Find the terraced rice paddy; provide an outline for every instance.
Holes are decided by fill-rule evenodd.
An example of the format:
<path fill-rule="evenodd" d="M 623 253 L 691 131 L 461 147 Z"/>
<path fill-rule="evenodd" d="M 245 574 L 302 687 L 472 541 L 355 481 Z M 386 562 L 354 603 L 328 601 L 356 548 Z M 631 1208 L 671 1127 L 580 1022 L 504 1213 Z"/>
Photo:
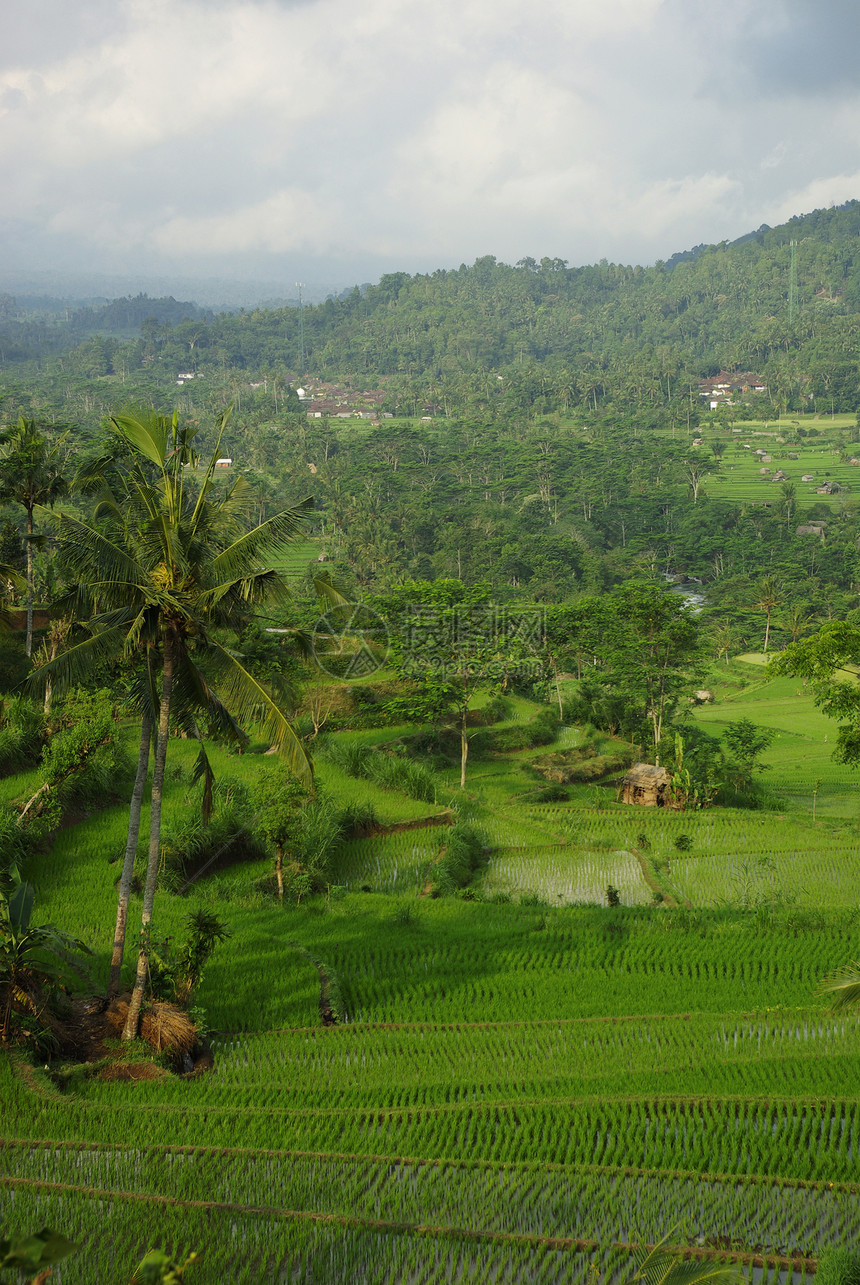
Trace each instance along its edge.
<path fill-rule="evenodd" d="M 179 1256 L 199 1250 L 198 1282 L 495 1282 L 519 1285 L 628 1280 L 631 1244 L 672 1234 L 690 1252 L 758 1264 L 756 1280 L 801 1282 L 828 1244 L 855 1244 L 860 1233 L 860 1018 L 832 1015 L 815 991 L 819 978 L 860 953 L 855 829 L 844 816 L 721 810 L 690 814 L 621 808 L 610 790 L 574 789 L 568 802 L 538 804 L 521 756 L 475 763 L 470 784 L 471 818 L 487 837 L 487 863 L 468 900 L 419 896 L 448 830 L 421 824 L 448 803 L 426 804 L 374 785 L 374 805 L 388 826 L 412 827 L 349 841 L 333 874 L 339 887 L 308 905 L 278 907 L 251 887 L 262 868 L 234 869 L 161 901 L 159 926 L 168 932 L 193 907 L 218 908 L 235 935 L 212 961 L 198 996 L 211 1024 L 215 1068 L 200 1077 L 110 1082 L 81 1075 L 57 1082 L 40 1070 L 0 1061 L 0 1199 L 4 1222 L 21 1229 L 55 1225 L 82 1246 L 57 1274 L 60 1285 L 118 1280 L 156 1242 Z M 91 941 L 103 970 L 109 945 L 117 824 L 107 812 L 63 833 L 34 869 L 44 915 Z M 320 1025 L 320 979 L 315 960 L 343 998 L 341 1025 Z M 350 802 L 366 788 L 328 764 L 326 786 Z M 775 742 L 773 781 L 788 779 Z M 619 908 L 605 905 L 610 882 L 622 895 Z M 218 766 L 250 774 L 251 758 Z M 705 718 L 738 716 L 717 704 Z M 182 806 L 177 782 L 167 808 Z"/>

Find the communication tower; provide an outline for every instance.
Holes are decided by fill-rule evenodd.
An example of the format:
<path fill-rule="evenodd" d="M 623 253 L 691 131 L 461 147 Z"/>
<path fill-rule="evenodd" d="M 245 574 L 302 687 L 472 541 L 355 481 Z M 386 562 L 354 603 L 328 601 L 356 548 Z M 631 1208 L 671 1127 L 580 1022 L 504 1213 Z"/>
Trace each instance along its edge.
<path fill-rule="evenodd" d="M 304 372 L 305 364 L 305 351 L 304 340 L 303 317 L 303 283 L 295 282 L 299 292 L 299 371 L 300 375 Z"/>

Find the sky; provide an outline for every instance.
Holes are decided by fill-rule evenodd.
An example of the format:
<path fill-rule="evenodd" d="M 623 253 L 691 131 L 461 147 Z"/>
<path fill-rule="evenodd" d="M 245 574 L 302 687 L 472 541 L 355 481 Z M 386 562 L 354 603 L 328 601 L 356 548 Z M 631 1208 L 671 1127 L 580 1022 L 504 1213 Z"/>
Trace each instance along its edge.
<path fill-rule="evenodd" d="M 296 281 L 333 288 L 376 279 L 386 271 L 425 272 L 491 255 L 512 264 L 525 257 L 646 264 L 702 242 L 719 241 L 860 195 L 860 10 L 855 0 L 492 0 L 73 0 L 32 0 L 6 9 L 0 46 L 0 282 L 21 273 L 110 274 L 156 280 L 214 277 L 293 287 Z"/>

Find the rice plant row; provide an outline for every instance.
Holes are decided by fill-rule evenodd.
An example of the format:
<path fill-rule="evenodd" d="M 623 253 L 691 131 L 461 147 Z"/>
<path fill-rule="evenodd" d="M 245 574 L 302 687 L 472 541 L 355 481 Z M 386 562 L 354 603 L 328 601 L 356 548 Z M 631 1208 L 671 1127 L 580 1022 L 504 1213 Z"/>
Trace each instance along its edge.
<path fill-rule="evenodd" d="M 556 1098 L 545 1093 L 530 1099 L 511 1094 L 507 1100 L 398 1108 L 289 1109 L 277 1106 L 145 1103 L 115 1095 L 112 1103 L 26 1097 L 9 1100 L 6 1127 L 13 1136 L 135 1144 L 200 1145 L 437 1158 L 455 1160 L 463 1156 L 500 1162 L 535 1162 L 766 1175 L 836 1182 L 854 1181 L 860 1160 L 860 1103 L 851 1098 L 764 1098 L 766 1079 L 755 1096 L 661 1096 L 656 1092 L 637 1097 Z"/>
<path fill-rule="evenodd" d="M 645 883 L 638 858 L 627 852 L 590 852 L 570 846 L 506 849 L 492 855 L 481 883 L 482 891 L 489 895 L 499 892 L 520 895 L 534 895 L 552 904 L 606 904 L 606 886 L 611 885 L 618 890 L 622 905 L 643 905 L 652 901 L 652 889 Z"/>
<path fill-rule="evenodd" d="M 618 1250 L 580 1252 L 543 1245 L 460 1237 L 435 1231 L 385 1230 L 340 1224 L 324 1219 L 278 1219 L 267 1213 L 211 1208 L 198 1209 L 154 1202 L 152 1207 L 110 1196 L 21 1188 L 3 1194 L 11 1220 L 19 1227 L 62 1226 L 68 1237 L 80 1243 L 81 1250 L 62 1264 L 62 1285 L 92 1285 L 93 1281 L 122 1280 L 155 1242 L 181 1261 L 192 1250 L 202 1251 L 193 1278 L 202 1285 L 259 1285 L 262 1280 L 297 1282 L 302 1285 L 338 1280 L 365 1285 L 379 1285 L 385 1281 L 408 1281 L 413 1285 L 432 1285 L 442 1279 L 473 1285 L 589 1285 L 595 1275 L 627 1279 L 631 1270 L 630 1255 Z"/>
<path fill-rule="evenodd" d="M 669 1175 L 532 1167 L 515 1169 L 405 1160 L 263 1152 L 226 1155 L 221 1149 L 180 1152 L 145 1148 L 32 1147 L 19 1143 L 0 1148 L 0 1177 L 13 1186 L 42 1183 L 274 1210 L 289 1210 L 388 1223 L 474 1229 L 482 1232 L 556 1239 L 573 1238 L 604 1244 L 659 1240 L 667 1228 L 682 1225 L 686 1243 L 760 1247 L 771 1255 L 816 1257 L 827 1244 L 855 1242 L 860 1232 L 860 1192 L 841 1189 L 812 1189 L 767 1182 L 712 1181 Z"/>

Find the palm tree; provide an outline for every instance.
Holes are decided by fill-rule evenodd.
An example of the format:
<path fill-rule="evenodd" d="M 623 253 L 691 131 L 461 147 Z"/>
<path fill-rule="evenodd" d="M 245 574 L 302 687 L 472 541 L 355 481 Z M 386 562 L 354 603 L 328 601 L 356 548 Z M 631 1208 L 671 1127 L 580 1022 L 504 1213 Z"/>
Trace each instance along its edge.
<path fill-rule="evenodd" d="M 770 625 L 772 612 L 782 603 L 782 592 L 779 586 L 772 577 L 765 577 L 757 587 L 758 597 L 755 607 L 766 612 L 766 627 L 763 648 L 764 655 L 768 650 Z"/>
<path fill-rule="evenodd" d="M 52 506 L 68 491 L 68 485 L 63 475 L 63 461 L 59 443 L 51 445 L 35 421 L 21 415 L 16 426 L 3 435 L 3 451 L 0 457 L 0 501 L 11 501 L 23 506 L 27 515 L 26 626 L 26 653 L 29 658 L 32 653 L 34 584 L 33 569 L 33 554 L 35 543 L 34 511 L 37 507 Z"/>
<path fill-rule="evenodd" d="M 90 638 L 63 655 L 66 682 L 77 667 L 97 654 L 130 654 L 143 643 L 160 654 L 161 689 L 152 712 L 155 741 L 151 794 L 149 846 L 137 974 L 124 1036 L 135 1037 L 148 967 L 148 927 L 151 922 L 160 847 L 162 793 L 170 722 L 178 704 L 188 711 L 192 694 L 209 713 L 230 709 L 238 716 L 258 722 L 299 780 L 312 782 L 312 765 L 280 705 L 213 631 L 242 623 L 256 607 L 282 603 L 289 595 L 283 576 L 271 564 L 280 547 L 296 537 L 307 502 L 247 530 L 247 516 L 255 504 L 252 490 L 240 477 L 216 495 L 214 469 L 228 413 L 221 415 L 215 448 L 204 468 L 198 494 L 188 485 L 188 468 L 200 462 L 192 447 L 193 430 L 179 428 L 176 415 L 171 419 L 147 412 L 114 416 L 110 424 L 130 455 L 126 468 L 111 470 L 92 524 L 63 513 L 60 528 L 65 564 L 98 608 L 89 623 Z M 142 729 L 135 797 L 139 809 L 150 743 Z M 126 855 L 137 844 L 130 828 Z"/>

